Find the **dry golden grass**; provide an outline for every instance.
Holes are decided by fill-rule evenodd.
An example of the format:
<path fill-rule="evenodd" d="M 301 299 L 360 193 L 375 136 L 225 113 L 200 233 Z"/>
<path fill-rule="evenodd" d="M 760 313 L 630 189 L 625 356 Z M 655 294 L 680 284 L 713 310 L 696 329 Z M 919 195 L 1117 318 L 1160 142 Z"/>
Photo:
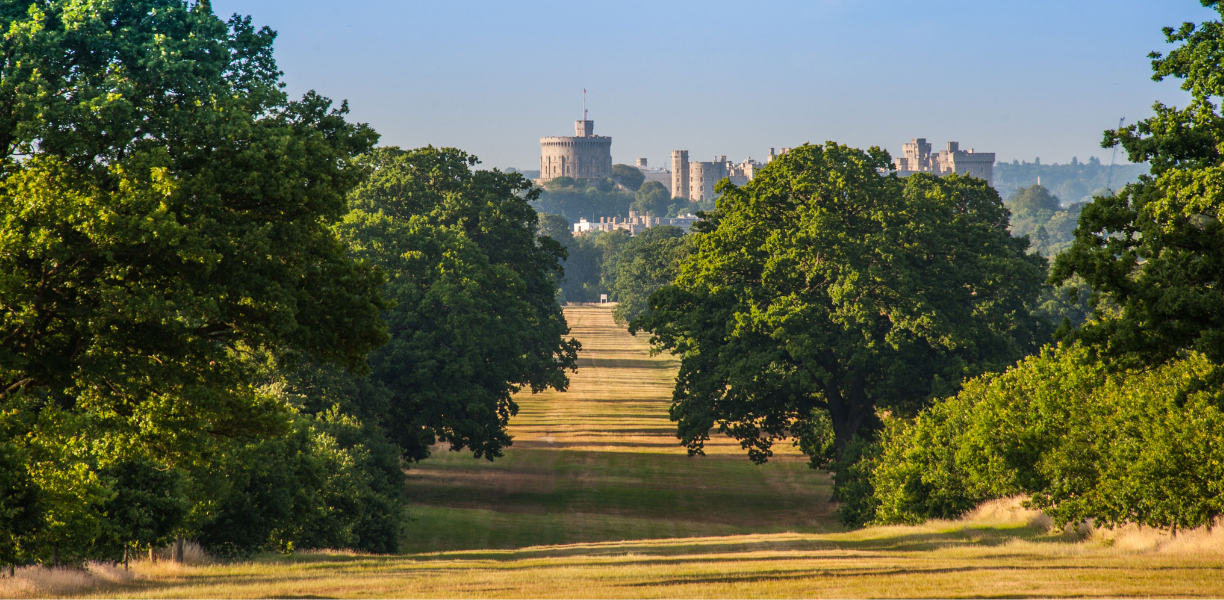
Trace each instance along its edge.
<path fill-rule="evenodd" d="M 491 464 L 446 451 L 410 472 L 409 494 L 414 500 L 404 556 L 377 556 L 348 552 L 312 552 L 226 564 L 137 563 L 121 577 L 112 566 L 92 565 L 89 573 L 25 570 L 17 580 L 0 580 L 0 596 L 185 597 L 924 597 L 1013 597 L 1224 596 L 1224 532 L 1190 531 L 1177 536 L 1132 527 L 1114 531 L 1052 531 L 1047 517 L 1022 508 L 1016 499 L 988 503 L 962 520 L 844 532 L 832 524 L 827 476 L 811 471 L 792 448 L 780 448 L 778 458 L 759 468 L 748 463 L 733 440 L 713 439 L 707 457 L 689 457 L 676 443 L 667 413 L 676 364 L 668 357 L 648 357 L 645 340 L 631 337 L 613 324 L 607 307 L 571 307 L 565 312 L 585 351 L 570 392 L 519 396 L 522 410 L 510 427 L 517 440 L 505 458 Z"/>
<path fill-rule="evenodd" d="M 1001 502 L 959 521 L 936 521 L 919 526 L 874 528 L 854 532 L 819 534 L 790 533 L 627 541 L 533 547 L 510 550 L 475 550 L 395 556 L 376 556 L 337 552 L 304 553 L 289 557 L 271 556 L 247 563 L 186 566 L 136 563 L 128 580 L 98 580 L 95 587 L 48 586 L 40 595 L 91 595 L 97 597 L 580 597 L 1117 597 L 1123 596 L 1218 597 L 1224 594 L 1224 533 L 1196 531 L 1174 537 L 1150 531 L 1091 532 L 1085 539 L 1077 532 L 1048 532 L 1043 518 Z"/>

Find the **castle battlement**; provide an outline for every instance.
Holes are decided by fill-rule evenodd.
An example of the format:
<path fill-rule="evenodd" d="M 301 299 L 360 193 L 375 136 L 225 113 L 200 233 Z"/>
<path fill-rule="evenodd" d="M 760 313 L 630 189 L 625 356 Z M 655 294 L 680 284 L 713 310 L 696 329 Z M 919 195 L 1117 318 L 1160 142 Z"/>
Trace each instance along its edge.
<path fill-rule="evenodd" d="M 903 177 L 915 173 L 923 172 L 941 176 L 953 173 L 970 175 L 984 180 L 993 187 L 993 165 L 995 161 L 995 153 L 977 152 L 972 148 L 967 151 L 960 150 L 958 142 L 949 141 L 945 150 L 932 154 L 932 145 L 923 138 L 914 138 L 911 142 L 903 144 L 903 156 L 894 159 L 894 166 L 899 176 Z"/>
<path fill-rule="evenodd" d="M 594 124 L 592 120 L 583 119 L 575 122 L 575 136 L 548 136 L 540 138 L 541 150 L 540 177 L 537 181 L 542 184 L 562 176 L 586 179 L 601 179 L 611 177 L 612 171 L 612 161 L 610 153 L 612 138 L 608 136 L 594 136 Z"/>

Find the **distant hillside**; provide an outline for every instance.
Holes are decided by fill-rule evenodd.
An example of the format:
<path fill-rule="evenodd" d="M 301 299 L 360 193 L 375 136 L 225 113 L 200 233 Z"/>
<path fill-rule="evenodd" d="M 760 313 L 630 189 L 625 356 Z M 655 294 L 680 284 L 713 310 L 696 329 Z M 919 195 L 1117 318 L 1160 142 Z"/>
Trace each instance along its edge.
<path fill-rule="evenodd" d="M 1136 182 L 1139 175 L 1147 173 L 1149 167 L 1146 163 L 1134 164 L 1115 164 L 1110 177 L 1110 166 L 1102 163 L 1094 156 L 1086 162 L 1079 162 L 1075 157 L 1070 164 L 1041 164 L 1038 160 L 1032 163 L 1016 161 L 1011 163 L 999 162 L 994 167 L 994 186 L 1003 198 L 1010 198 L 1017 189 L 1029 187 L 1038 183 L 1039 176 L 1041 185 L 1059 198 L 1063 206 L 1090 200 L 1094 193 L 1107 187 L 1119 189 L 1127 183 Z"/>

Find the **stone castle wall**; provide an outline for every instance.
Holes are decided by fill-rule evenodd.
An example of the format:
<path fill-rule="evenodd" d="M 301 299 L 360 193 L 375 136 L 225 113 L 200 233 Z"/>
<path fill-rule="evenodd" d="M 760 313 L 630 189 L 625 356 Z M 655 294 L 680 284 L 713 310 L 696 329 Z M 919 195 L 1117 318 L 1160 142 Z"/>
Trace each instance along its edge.
<path fill-rule="evenodd" d="M 715 186 L 721 179 L 728 177 L 728 167 L 724 156 L 722 160 L 707 162 L 689 162 L 690 182 L 689 201 L 701 201 L 716 197 Z"/>
<path fill-rule="evenodd" d="M 540 138 L 541 150 L 540 175 L 539 183 L 545 183 L 561 176 L 589 179 L 600 179 L 612 177 L 611 137 L 593 135 L 593 120 L 580 120 L 575 123 L 576 136 L 553 136 Z"/>
<path fill-rule="evenodd" d="M 941 176 L 953 173 L 970 175 L 984 180 L 993 187 L 993 165 L 995 161 L 995 153 L 978 153 L 972 148 L 967 151 L 959 150 L 959 142 L 948 142 L 946 149 L 935 154 L 931 154 L 931 144 L 924 138 L 915 138 L 911 142 L 903 144 L 903 156 L 893 160 L 898 175 L 903 177 L 915 173 L 925 172 Z"/>
<path fill-rule="evenodd" d="M 688 154 L 688 150 L 676 150 L 672 152 L 672 180 L 671 191 L 673 198 L 677 198 L 690 199 L 690 176 Z"/>

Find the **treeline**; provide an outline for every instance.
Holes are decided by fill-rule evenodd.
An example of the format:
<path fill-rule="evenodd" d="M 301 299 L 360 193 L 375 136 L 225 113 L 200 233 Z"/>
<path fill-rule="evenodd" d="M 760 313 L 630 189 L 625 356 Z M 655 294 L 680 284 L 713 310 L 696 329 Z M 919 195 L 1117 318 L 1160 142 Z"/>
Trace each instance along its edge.
<path fill-rule="evenodd" d="M 579 236 L 571 236 L 568 220 L 558 215 L 540 214 L 540 233 L 559 241 L 566 249 L 565 272 L 558 291 L 558 302 L 598 302 L 604 293 L 610 301 L 619 303 L 613 313 L 618 322 L 624 323 L 645 311 L 647 299 L 652 292 L 675 280 L 680 265 L 691 251 L 691 240 L 681 228 L 670 226 L 652 227 L 632 237 L 624 229 L 607 232 L 592 231 Z"/>
<path fill-rule="evenodd" d="M 1069 205 L 1074 203 L 1089 202 L 1093 196 L 1120 189 L 1127 184 L 1137 182 L 1139 177 L 1149 172 L 1149 165 L 1145 163 L 1116 164 L 1111 167 L 1092 156 L 1087 162 L 1080 162 L 1074 156 L 1069 164 L 1042 164 L 1039 158 L 1032 163 L 1016 160 L 1011 163 L 999 162 L 994 167 L 994 186 L 1006 198 L 1010 198 L 1018 190 L 1040 184 L 1062 199 L 1063 203 Z"/>
<path fill-rule="evenodd" d="M 864 151 L 833 144 L 795 148 L 742 188 L 724 184 L 716 208 L 696 228 L 675 280 L 654 292 L 629 330 L 650 332 L 654 347 L 682 357 L 671 412 L 680 440 L 696 455 L 714 432 L 736 438 L 757 463 L 770 459 L 773 444 L 790 439 L 811 457 L 812 466 L 833 471 L 839 518 L 847 525 L 906 523 L 959 516 L 986 500 L 1022 494 L 1059 523 L 1138 524 L 1171 530 L 1214 525 L 1224 511 L 1224 298 L 1223 202 L 1206 183 L 1219 176 L 1224 141 L 1214 96 L 1224 95 L 1216 53 L 1224 30 L 1218 22 L 1165 30 L 1173 52 L 1153 55 L 1155 76 L 1184 78 L 1193 101 L 1184 109 L 1156 105 L 1152 119 L 1105 133 L 1106 146 L 1120 145 L 1134 164 L 1151 164 L 1150 175 L 1070 209 L 1042 186 L 1029 185 L 1007 203 L 984 181 L 958 176 L 880 177 L 890 158 L 877 147 Z"/>
<path fill-rule="evenodd" d="M 672 198 L 665 185 L 656 181 L 645 181 L 644 176 L 637 168 L 628 165 L 616 164 L 613 169 L 613 177 L 600 180 L 577 179 L 565 176 L 550 180 L 532 205 L 538 212 L 559 215 L 574 224 L 584 217 L 589 221 L 597 221 L 602 217 L 627 217 L 630 211 L 657 217 L 672 217 L 713 209 L 713 201 L 690 202 L 682 198 Z"/>
<path fill-rule="evenodd" d="M 294 102 L 285 97 L 272 52 L 274 33 L 238 16 L 224 23 L 203 3 L 138 0 L 130 2 L 51 3 L 5 15 L 8 53 L 0 89 L 7 102 L 0 180 L 0 379 L 0 563 L 78 564 L 87 559 L 117 560 L 187 537 L 220 555 L 324 547 L 394 552 L 406 517 L 402 470 L 439 442 L 492 460 L 511 442 L 505 428 L 518 390 L 564 389 L 578 351 L 554 298 L 565 248 L 539 233 L 531 183 L 516 174 L 473 170 L 477 159 L 457 150 L 376 148 L 377 134 L 313 92 Z"/>
<path fill-rule="evenodd" d="M 1080 213 L 1088 202 L 1063 203 L 1060 199 L 1039 183 L 1028 187 L 1017 189 L 1005 203 L 1010 212 L 1010 230 L 1014 237 L 1024 236 L 1029 238 L 1032 251 L 1037 252 L 1046 257 L 1053 257 L 1071 246 Z M 1113 195 L 1102 191 L 1101 195 Z"/>

